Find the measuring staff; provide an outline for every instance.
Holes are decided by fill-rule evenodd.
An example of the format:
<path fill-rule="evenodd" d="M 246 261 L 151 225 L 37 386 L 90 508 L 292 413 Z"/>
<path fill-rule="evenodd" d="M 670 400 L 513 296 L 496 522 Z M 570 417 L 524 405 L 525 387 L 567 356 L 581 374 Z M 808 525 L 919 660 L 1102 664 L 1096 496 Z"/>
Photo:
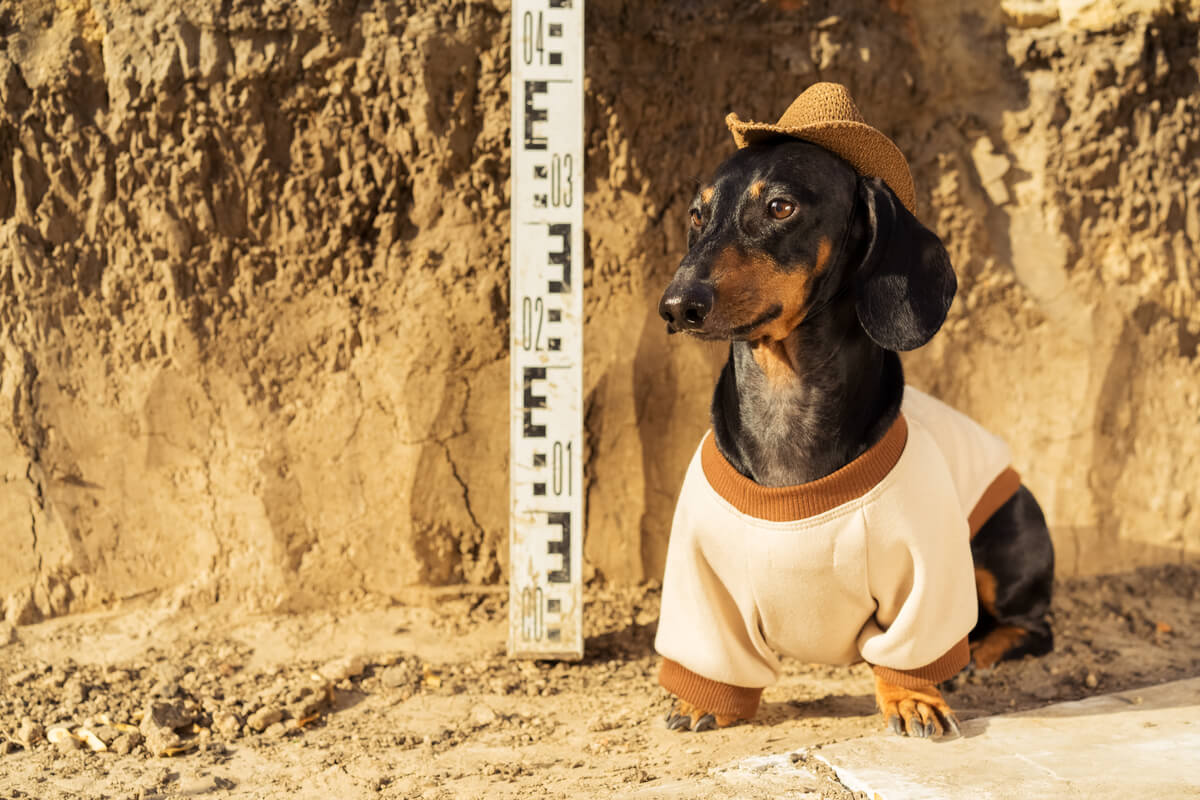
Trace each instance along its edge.
<path fill-rule="evenodd" d="M 509 623 L 508 652 L 511 657 L 575 659 L 582 658 L 583 423 L 582 419 L 583 257 L 583 0 L 514 0 L 512 8 L 511 176 L 511 367 Z"/>

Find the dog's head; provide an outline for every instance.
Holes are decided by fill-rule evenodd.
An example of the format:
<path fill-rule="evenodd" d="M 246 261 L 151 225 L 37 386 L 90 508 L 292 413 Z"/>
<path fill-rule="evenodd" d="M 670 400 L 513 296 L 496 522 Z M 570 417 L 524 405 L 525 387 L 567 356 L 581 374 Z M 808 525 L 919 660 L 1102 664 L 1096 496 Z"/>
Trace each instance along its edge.
<path fill-rule="evenodd" d="M 837 303 L 853 303 L 862 328 L 881 348 L 907 351 L 926 343 L 942 325 L 956 289 L 956 278 L 939 237 L 919 223 L 881 179 L 860 177 L 845 161 L 820 146 L 782 136 L 741 149 L 719 166 L 712 181 L 699 190 L 690 208 L 689 248 L 658 306 L 670 332 L 682 330 L 710 340 L 783 340 L 807 318 Z"/>

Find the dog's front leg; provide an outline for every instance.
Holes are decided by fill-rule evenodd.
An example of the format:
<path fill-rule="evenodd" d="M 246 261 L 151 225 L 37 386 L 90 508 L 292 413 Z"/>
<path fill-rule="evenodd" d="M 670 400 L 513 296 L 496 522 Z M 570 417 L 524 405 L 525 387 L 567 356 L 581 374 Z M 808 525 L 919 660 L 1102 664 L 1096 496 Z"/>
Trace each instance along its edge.
<path fill-rule="evenodd" d="M 876 674 L 876 703 L 886 723 L 894 733 L 924 738 L 937 737 L 949 732 L 961 735 L 958 720 L 934 684 L 927 684 L 917 688 L 907 688 L 888 682 Z"/>

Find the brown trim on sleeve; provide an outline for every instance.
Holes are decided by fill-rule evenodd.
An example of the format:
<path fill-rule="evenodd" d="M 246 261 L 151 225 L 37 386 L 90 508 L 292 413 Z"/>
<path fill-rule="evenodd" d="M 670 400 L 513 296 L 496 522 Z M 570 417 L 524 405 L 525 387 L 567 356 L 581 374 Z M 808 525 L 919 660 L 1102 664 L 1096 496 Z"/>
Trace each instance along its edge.
<path fill-rule="evenodd" d="M 1012 467 L 1008 467 L 992 481 L 968 516 L 970 535 L 972 540 L 986 521 L 1019 490 L 1021 483 L 1019 474 Z"/>
<path fill-rule="evenodd" d="M 915 689 L 942 681 L 954 676 L 966 666 L 970 659 L 970 652 L 967 638 L 965 637 L 946 653 L 930 664 L 913 669 L 901 670 L 876 665 L 872 665 L 873 672 L 883 680 L 903 688 Z"/>
<path fill-rule="evenodd" d="M 907 423 L 902 412 L 879 441 L 856 459 L 830 475 L 808 483 L 782 487 L 764 487 L 739 473 L 721 454 L 711 433 L 704 440 L 701 450 L 701 464 L 708 482 L 718 494 L 742 513 L 764 520 L 779 522 L 793 521 L 816 516 L 862 496 L 876 486 L 892 469 L 899 460 L 907 441 Z"/>
<path fill-rule="evenodd" d="M 756 714 L 763 688 L 745 688 L 723 683 L 702 677 L 671 659 L 664 658 L 660 667 L 659 682 L 666 690 L 696 707 L 710 713 L 733 717 L 740 720 L 749 720 Z"/>

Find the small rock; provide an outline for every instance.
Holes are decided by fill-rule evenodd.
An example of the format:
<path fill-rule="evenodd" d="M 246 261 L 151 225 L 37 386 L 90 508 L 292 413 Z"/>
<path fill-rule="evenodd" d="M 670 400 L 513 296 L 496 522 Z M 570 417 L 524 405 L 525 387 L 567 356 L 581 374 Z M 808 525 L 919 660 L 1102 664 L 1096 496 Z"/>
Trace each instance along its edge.
<path fill-rule="evenodd" d="M 34 677 L 38 672 L 32 668 L 27 668 L 13 673 L 9 676 L 8 681 L 10 685 L 16 686 L 24 683 Z"/>
<path fill-rule="evenodd" d="M 119 669 L 111 669 L 105 676 L 107 683 L 115 685 L 125 683 L 130 679 L 130 675 L 127 671 Z"/>
<path fill-rule="evenodd" d="M 288 709 L 290 716 L 297 720 L 304 720 L 318 713 L 324 707 L 326 698 L 324 694 L 318 695 L 311 695 L 292 705 Z"/>
<path fill-rule="evenodd" d="M 76 730 L 76 737 L 79 739 L 93 752 L 101 752 L 107 750 L 107 743 L 100 739 L 95 732 L 85 726 Z"/>
<path fill-rule="evenodd" d="M 169 699 L 175 697 L 179 692 L 179 687 L 178 681 L 160 681 L 155 684 L 151 691 L 151 696 L 165 698 Z"/>
<path fill-rule="evenodd" d="M 1095 689 L 1098 685 L 1098 680 L 1097 676 L 1093 672 L 1089 672 L 1086 677 L 1084 682 L 1086 686 L 1090 689 Z"/>
<path fill-rule="evenodd" d="M 74 752 L 80 749 L 84 744 L 74 737 L 65 737 L 54 743 L 55 747 L 63 754 Z"/>
<path fill-rule="evenodd" d="M 42 725 L 33 721 L 31 718 L 26 717 L 22 721 L 17 731 L 16 737 L 18 742 L 28 749 L 41 740 L 44 736 L 45 732 Z"/>
<path fill-rule="evenodd" d="M 474 706 L 469 713 L 470 720 L 475 727 L 483 727 L 496 721 L 497 715 L 491 708 L 481 703 Z"/>
<path fill-rule="evenodd" d="M 242 725 L 241 721 L 236 714 L 226 711 L 215 715 L 213 719 L 213 728 L 219 733 L 228 738 L 235 738 L 240 734 Z"/>
<path fill-rule="evenodd" d="M 87 700 L 89 692 L 88 687 L 84 685 L 78 677 L 73 677 L 65 683 L 63 688 L 64 696 L 64 702 L 69 706 L 75 706 L 83 704 Z"/>
<path fill-rule="evenodd" d="M 266 738 L 281 738 L 286 735 L 288 728 L 283 722 L 275 722 L 267 727 L 261 734 Z"/>
<path fill-rule="evenodd" d="M 5 621 L 15 626 L 30 624 L 38 621 L 40 614 L 34 600 L 32 589 L 27 588 L 11 593 L 3 604 L 5 611 Z"/>
<path fill-rule="evenodd" d="M 12 740 L 6 739 L 0 743 L 0 755 L 6 755 L 14 752 L 21 747 L 20 744 Z"/>
<path fill-rule="evenodd" d="M 246 721 L 247 726 L 253 730 L 260 733 L 270 726 L 280 721 L 283 716 L 282 710 L 276 707 L 266 706 L 261 708 L 249 716 Z"/>
<path fill-rule="evenodd" d="M 95 727 L 94 732 L 99 739 L 107 745 L 111 745 L 121 734 L 116 728 L 106 725 Z"/>
<path fill-rule="evenodd" d="M 16 642 L 18 638 L 16 628 L 12 623 L 5 621 L 0 621 L 0 648 Z"/>
<path fill-rule="evenodd" d="M 82 746 L 82 742 L 73 736 L 69 730 L 63 727 L 53 727 L 46 734 L 47 740 L 57 748 L 61 753 L 68 753 L 77 750 Z"/>
<path fill-rule="evenodd" d="M 144 740 L 142 734 L 136 731 L 131 731 L 117 737 L 111 744 L 111 750 L 120 755 L 127 755 Z"/>
<path fill-rule="evenodd" d="M 402 664 L 397 664 L 384 669 L 380 675 L 380 679 L 383 685 L 388 688 L 397 688 L 410 685 L 416 682 L 416 677 L 413 671 L 409 666 Z"/>
<path fill-rule="evenodd" d="M 160 755 L 169 748 L 176 747 L 181 743 L 180 737 L 175 733 L 175 729 L 189 725 L 193 720 L 193 716 L 186 711 L 181 703 L 172 703 L 152 700 L 147 702 L 143 714 L 140 730 L 147 747 L 153 755 Z"/>
<path fill-rule="evenodd" d="M 154 665 L 153 672 L 160 682 L 167 683 L 177 682 L 183 677 L 183 670 L 172 662 L 164 661 Z"/>
<path fill-rule="evenodd" d="M 194 715 L 185 709 L 184 705 L 179 702 L 148 701 L 143 711 L 142 722 L 143 727 L 148 723 L 161 727 L 166 727 L 172 729 L 183 727 L 190 724 L 194 721 Z"/>
<path fill-rule="evenodd" d="M 609 715 L 601 713 L 590 720 L 587 726 L 588 732 L 603 732 L 612 730 L 620 727 L 620 722 L 616 719 Z"/>
<path fill-rule="evenodd" d="M 366 660 L 361 656 L 353 656 L 345 657 L 327 663 L 318 670 L 319 674 L 329 682 L 336 683 L 347 678 L 359 676 L 366 668 Z"/>

